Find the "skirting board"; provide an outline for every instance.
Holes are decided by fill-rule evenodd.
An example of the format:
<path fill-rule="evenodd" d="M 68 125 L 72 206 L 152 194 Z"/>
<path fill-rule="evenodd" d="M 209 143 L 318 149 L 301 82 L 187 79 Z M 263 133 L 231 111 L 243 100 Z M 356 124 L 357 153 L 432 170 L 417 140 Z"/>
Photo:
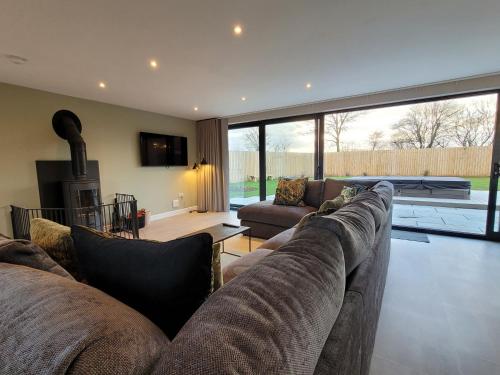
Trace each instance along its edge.
<path fill-rule="evenodd" d="M 176 210 L 169 211 L 157 214 L 151 215 L 150 221 L 155 221 L 174 216 L 186 213 L 197 210 L 197 206 L 190 206 L 192 207 L 188 207 Z"/>

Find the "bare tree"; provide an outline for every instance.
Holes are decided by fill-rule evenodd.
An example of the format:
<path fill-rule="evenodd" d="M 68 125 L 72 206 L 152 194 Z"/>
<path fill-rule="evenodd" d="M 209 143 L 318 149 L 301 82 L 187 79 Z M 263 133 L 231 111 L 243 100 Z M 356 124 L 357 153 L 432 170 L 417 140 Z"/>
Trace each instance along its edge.
<path fill-rule="evenodd" d="M 277 139 L 270 140 L 266 145 L 266 149 L 267 148 L 275 152 L 287 152 L 291 145 L 292 145 L 292 141 L 289 137 L 285 136 L 282 136 Z"/>
<path fill-rule="evenodd" d="M 461 147 L 482 146 L 490 145 L 493 139 L 495 115 L 495 111 L 493 103 L 486 101 L 480 101 L 470 108 L 464 108 L 457 114 L 455 123 L 453 127 L 453 133 L 454 139 Z"/>
<path fill-rule="evenodd" d="M 259 130 L 257 127 L 253 127 L 251 128 L 250 128 L 246 131 L 244 140 L 245 146 L 248 151 L 259 151 Z"/>
<path fill-rule="evenodd" d="M 379 130 L 376 130 L 369 134 L 368 142 L 372 151 L 373 151 L 382 147 L 383 147 L 384 143 L 383 138 L 384 140 L 384 135 L 383 131 Z"/>
<path fill-rule="evenodd" d="M 358 111 L 356 112 L 350 112 L 338 113 L 330 114 L 325 116 L 325 139 L 331 144 L 335 146 L 337 152 L 341 152 L 341 137 L 344 132 L 348 129 L 350 123 L 351 123 L 364 114 L 364 112 Z"/>
<path fill-rule="evenodd" d="M 403 119 L 392 127 L 395 131 L 392 137 L 392 144 L 397 148 L 415 148 L 419 149 L 439 147 L 444 147 L 450 142 L 450 132 L 457 114 L 460 110 L 460 107 L 449 101 L 437 101 L 435 102 L 413 105 Z"/>

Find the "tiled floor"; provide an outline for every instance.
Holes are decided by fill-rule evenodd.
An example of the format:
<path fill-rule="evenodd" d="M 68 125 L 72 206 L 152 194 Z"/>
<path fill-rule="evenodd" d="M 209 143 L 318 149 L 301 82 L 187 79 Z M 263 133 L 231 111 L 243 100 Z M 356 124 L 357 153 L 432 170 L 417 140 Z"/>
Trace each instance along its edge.
<path fill-rule="evenodd" d="M 370 375 L 414 374 L 425 375 L 443 374 L 464 375 L 489 375 L 500 374 L 500 244 L 491 242 L 429 235 L 430 244 L 392 239 L 391 259 L 372 363 Z"/>
<path fill-rule="evenodd" d="M 500 375 L 500 243 L 448 237 L 429 235 L 430 243 L 413 242 L 392 239 L 391 258 L 372 362 L 371 375 L 428 375 L 441 374 L 464 375 Z M 173 239 L 208 226 L 223 222 L 239 223 L 234 213 L 185 214 L 154 222 L 141 233 L 141 237 L 162 240 Z M 248 251 L 248 240 L 239 236 L 226 241 L 227 251 L 244 253 Z M 223 265 L 237 258 L 230 255 L 223 255 Z M 253 249 L 263 241 L 256 239 L 251 243 Z"/>

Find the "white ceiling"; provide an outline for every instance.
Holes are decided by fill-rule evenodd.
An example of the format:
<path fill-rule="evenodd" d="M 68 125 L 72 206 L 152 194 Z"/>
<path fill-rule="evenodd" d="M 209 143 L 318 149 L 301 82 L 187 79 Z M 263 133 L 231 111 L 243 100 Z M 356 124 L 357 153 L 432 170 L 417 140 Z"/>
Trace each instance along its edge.
<path fill-rule="evenodd" d="M 12 54 L 28 58 L 27 64 L 17 65 L 0 56 L 0 81 L 110 103 L 193 119 L 233 115 L 409 86 L 496 72 L 500 71 L 500 0 L 229 0 L 163 0 L 79 1 L 57 0 L 0 0 L 0 55 Z M 244 34 L 238 38 L 233 36 L 232 29 L 235 23 L 243 24 Z M 147 65 L 150 58 L 158 59 L 159 69 L 151 71 Z M 97 87 L 101 79 L 109 85 L 105 91 Z M 305 90 L 306 82 L 312 82 L 312 90 Z M 241 96 L 249 98 L 242 103 Z"/>

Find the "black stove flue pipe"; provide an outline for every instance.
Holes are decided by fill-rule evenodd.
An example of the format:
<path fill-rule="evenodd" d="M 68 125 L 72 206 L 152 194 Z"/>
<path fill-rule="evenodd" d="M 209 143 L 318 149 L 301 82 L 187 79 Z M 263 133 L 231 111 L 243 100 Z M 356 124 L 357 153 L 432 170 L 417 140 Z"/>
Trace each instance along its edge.
<path fill-rule="evenodd" d="M 75 179 L 87 179 L 87 162 L 86 145 L 81 135 L 82 128 L 81 123 L 76 114 L 68 110 L 59 110 L 53 115 L 52 122 L 53 128 L 58 136 L 68 141 L 70 146 L 72 166 L 72 171 Z"/>

